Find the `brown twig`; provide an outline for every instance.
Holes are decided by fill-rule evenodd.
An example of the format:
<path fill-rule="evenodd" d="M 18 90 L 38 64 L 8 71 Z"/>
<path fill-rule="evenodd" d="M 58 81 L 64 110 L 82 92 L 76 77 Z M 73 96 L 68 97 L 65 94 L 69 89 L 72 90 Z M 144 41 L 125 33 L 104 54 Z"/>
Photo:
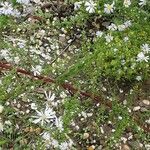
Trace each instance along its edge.
<path fill-rule="evenodd" d="M 27 71 L 23 69 L 17 68 L 11 65 L 11 64 L 0 62 L 0 69 L 3 70 L 9 70 L 16 69 L 16 72 L 21 74 L 28 75 L 28 76 L 33 78 L 36 79 L 43 81 L 45 83 L 56 83 L 54 84 L 58 83 L 53 79 L 52 78 L 40 75 L 36 75 L 36 76 L 31 72 Z M 66 90 L 71 92 L 73 94 L 78 94 L 79 92 L 80 97 L 84 97 L 93 99 L 96 102 L 101 102 L 102 100 L 103 99 L 99 96 L 95 96 L 93 93 L 89 93 L 87 92 L 81 91 L 71 85 L 72 84 L 66 83 L 64 83 L 59 86 L 61 86 Z M 111 107 L 111 103 L 107 103 L 109 102 L 105 103 L 107 106 Z"/>
<path fill-rule="evenodd" d="M 105 105 L 110 108 L 112 108 L 112 103 L 107 101 L 107 102 L 103 100 L 100 96 L 97 96 L 92 93 L 88 93 L 88 92 L 81 91 L 70 84 L 68 83 L 64 83 L 59 86 L 61 86 L 66 90 L 72 93 L 73 94 L 80 94 L 78 95 L 82 98 L 83 97 L 90 98 L 96 102 L 99 102 Z M 28 76 L 33 78 L 36 79 L 43 81 L 45 83 L 56 83 L 54 84 L 58 83 L 53 79 L 49 77 L 38 75 L 35 76 L 32 72 L 27 71 L 23 69 L 17 68 L 10 64 L 6 62 L 0 61 L 0 69 L 4 71 L 7 70 L 17 69 L 16 70 L 16 72 L 21 74 L 28 75 Z M 135 116 L 129 116 L 146 132 L 150 132 L 150 128 L 148 127 L 146 127 L 140 123 L 138 118 Z"/>

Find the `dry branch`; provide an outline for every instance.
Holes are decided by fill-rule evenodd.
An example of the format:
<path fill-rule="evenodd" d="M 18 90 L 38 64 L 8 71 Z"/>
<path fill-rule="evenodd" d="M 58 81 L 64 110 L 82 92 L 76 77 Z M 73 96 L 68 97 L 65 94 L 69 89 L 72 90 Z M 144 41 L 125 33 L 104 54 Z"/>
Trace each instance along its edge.
<path fill-rule="evenodd" d="M 92 93 L 89 93 L 84 91 L 80 91 L 80 90 L 76 88 L 72 85 L 68 83 L 64 83 L 59 85 L 64 88 L 66 90 L 72 93 L 73 94 L 79 94 L 79 95 L 82 99 L 83 97 L 90 98 L 93 100 L 95 101 L 93 102 L 98 102 L 110 108 L 112 108 L 112 103 L 107 101 L 103 100 L 101 96 L 97 96 Z M 52 78 L 40 75 L 36 75 L 36 77 L 32 72 L 24 70 L 25 69 L 18 68 L 6 62 L 4 62 L 0 61 L 0 71 L 5 71 L 9 70 L 16 69 L 16 72 L 22 74 L 26 75 L 32 78 L 37 79 L 44 82 L 45 83 L 54 83 L 56 84 L 57 83 L 54 78 L 53 80 Z M 150 132 L 150 130 L 149 126 L 147 127 L 143 125 L 141 125 L 137 116 L 129 116 L 146 132 Z"/>

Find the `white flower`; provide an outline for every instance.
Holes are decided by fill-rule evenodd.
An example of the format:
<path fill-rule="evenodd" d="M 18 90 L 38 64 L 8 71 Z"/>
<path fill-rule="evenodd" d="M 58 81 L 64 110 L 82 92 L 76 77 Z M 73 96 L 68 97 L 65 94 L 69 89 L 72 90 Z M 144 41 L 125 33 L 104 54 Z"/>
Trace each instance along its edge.
<path fill-rule="evenodd" d="M 58 141 L 52 138 L 50 134 L 51 133 L 45 132 L 43 133 L 42 134 L 42 138 L 43 138 L 47 148 L 48 146 L 50 148 L 52 146 L 55 148 L 57 148 L 59 145 Z"/>
<path fill-rule="evenodd" d="M 126 36 L 126 38 L 125 36 L 123 40 L 126 42 L 130 39 Z"/>
<path fill-rule="evenodd" d="M 42 29 L 43 30 L 39 30 L 37 33 L 37 38 L 43 38 L 45 35 L 46 31 Z M 56 43 L 51 43 L 54 44 Z"/>
<path fill-rule="evenodd" d="M 140 6 L 142 6 L 146 5 L 147 1 L 148 0 L 140 0 L 139 3 Z"/>
<path fill-rule="evenodd" d="M 0 57 L 3 58 L 9 57 L 9 54 L 8 49 L 2 49 L 0 52 L 0 54 L 1 52 Z"/>
<path fill-rule="evenodd" d="M 114 31 L 118 30 L 117 29 L 117 27 L 114 23 L 110 23 L 112 24 L 108 26 L 108 29 Z"/>
<path fill-rule="evenodd" d="M 64 99 L 68 96 L 67 95 L 65 92 L 61 92 L 60 95 L 61 98 Z"/>
<path fill-rule="evenodd" d="M 36 104 L 35 103 L 31 103 L 31 109 L 36 110 L 37 108 Z"/>
<path fill-rule="evenodd" d="M 81 115 L 85 118 L 87 118 L 87 113 L 83 111 L 82 110 Z"/>
<path fill-rule="evenodd" d="M 45 146 L 48 148 L 52 147 L 51 146 L 51 137 L 49 133 L 48 132 L 44 132 L 43 134 L 42 132 L 42 137 L 44 140 Z"/>
<path fill-rule="evenodd" d="M 146 150 L 150 150 L 150 144 L 145 144 L 145 146 Z"/>
<path fill-rule="evenodd" d="M 59 147 L 60 149 L 61 150 L 68 150 L 68 143 L 66 142 L 62 142 L 64 143 L 61 143 Z"/>
<path fill-rule="evenodd" d="M 131 5 L 131 1 L 129 0 L 124 0 L 124 3 L 123 3 L 125 7 L 129 7 Z"/>
<path fill-rule="evenodd" d="M 60 150 L 68 150 L 69 148 L 69 146 L 67 142 L 64 142 L 59 145 Z"/>
<path fill-rule="evenodd" d="M 142 79 L 142 77 L 141 76 L 137 76 L 136 79 L 137 81 L 141 81 Z"/>
<path fill-rule="evenodd" d="M 34 74 L 34 76 L 39 75 L 40 75 L 41 71 L 42 71 L 42 67 L 39 65 L 38 65 L 34 67 L 32 65 L 32 70 Z"/>
<path fill-rule="evenodd" d="M 11 126 L 13 124 L 8 120 L 7 120 L 3 123 L 6 125 Z"/>
<path fill-rule="evenodd" d="M 107 14 L 113 13 L 114 9 L 114 1 L 111 5 L 109 4 L 104 4 L 104 12 Z"/>
<path fill-rule="evenodd" d="M 149 53 L 150 52 L 150 48 L 148 44 L 142 44 L 141 48 L 144 53 Z"/>
<path fill-rule="evenodd" d="M 25 40 L 17 39 L 16 38 L 17 44 L 19 47 L 20 48 L 24 48 L 26 45 L 26 41 Z"/>
<path fill-rule="evenodd" d="M 4 108 L 1 104 L 0 107 L 0 113 L 2 113 Z"/>
<path fill-rule="evenodd" d="M 46 91 L 44 91 L 47 102 L 47 105 L 49 105 L 49 104 L 56 107 L 58 104 L 58 102 L 53 100 L 56 98 L 54 97 L 56 97 L 54 93 L 52 94 L 49 90 L 48 94 Z"/>
<path fill-rule="evenodd" d="M 124 31 L 126 27 L 124 26 L 126 25 L 121 24 L 123 25 L 118 25 L 118 30 L 120 31 Z"/>
<path fill-rule="evenodd" d="M 0 6 L 3 6 L 1 7 L 0 8 L 0 14 L 7 15 L 11 15 L 15 17 L 19 17 L 20 16 L 20 12 L 16 9 L 13 9 L 13 8 L 12 4 L 11 4 L 7 2 L 2 2 L 1 4 L 0 2 Z"/>
<path fill-rule="evenodd" d="M 97 37 L 102 37 L 103 33 L 102 31 L 97 31 L 96 34 Z"/>
<path fill-rule="evenodd" d="M 118 116 L 118 119 L 121 120 L 122 120 L 122 116 Z"/>
<path fill-rule="evenodd" d="M 143 52 L 140 52 L 137 56 L 137 60 L 138 62 L 142 62 L 143 61 L 148 62 L 149 58 L 149 56 L 145 56 Z"/>
<path fill-rule="evenodd" d="M 55 149 L 56 148 L 59 147 L 59 144 L 57 140 L 53 139 L 52 138 L 51 143 Z"/>
<path fill-rule="evenodd" d="M 17 56 L 13 58 L 15 59 L 14 60 L 15 64 L 18 64 L 20 60 L 21 59 Z"/>
<path fill-rule="evenodd" d="M 85 3 L 86 11 L 88 11 L 90 13 L 94 13 L 95 12 L 95 8 L 96 4 L 91 0 L 89 0 L 89 1 Z"/>
<path fill-rule="evenodd" d="M 55 117 L 56 119 L 55 112 L 50 108 L 46 107 L 46 109 L 45 110 L 40 112 L 36 110 L 37 114 L 37 116 L 33 116 L 33 118 L 37 118 L 32 122 L 36 124 L 40 122 L 43 127 L 44 123 L 47 123 L 45 122 L 50 123 L 51 120 L 52 122 Z"/>
<path fill-rule="evenodd" d="M 68 142 L 66 142 L 66 141 L 61 143 L 59 146 L 60 150 L 70 150 L 73 144 L 73 142 L 70 138 Z"/>
<path fill-rule="evenodd" d="M 15 17 L 20 17 L 21 16 L 20 12 L 16 9 L 14 9 L 11 15 Z"/>
<path fill-rule="evenodd" d="M 130 20 L 129 20 L 125 22 L 124 21 L 125 28 L 127 28 L 131 26 L 132 24 Z"/>
<path fill-rule="evenodd" d="M 108 42 L 111 42 L 113 40 L 113 36 L 112 36 L 109 34 L 108 34 L 105 36 L 106 42 L 110 43 Z"/>
<path fill-rule="evenodd" d="M 78 10 L 81 6 L 82 2 L 75 2 L 74 5 L 74 10 Z"/>
<path fill-rule="evenodd" d="M 16 2 L 19 2 L 17 3 L 28 5 L 30 2 L 30 0 L 16 0 Z"/>
<path fill-rule="evenodd" d="M 2 7 L 0 9 L 0 13 L 6 15 L 11 15 L 13 11 L 13 8 L 11 4 L 7 2 L 1 2 L 0 4 Z"/>
<path fill-rule="evenodd" d="M 55 98 L 55 94 L 54 93 L 52 94 L 50 90 L 48 93 L 45 91 L 44 92 L 45 96 L 47 101 L 53 101 Z"/>
<path fill-rule="evenodd" d="M 64 129 L 63 126 L 62 117 L 58 117 L 60 118 L 56 118 L 55 123 L 56 127 L 61 131 L 65 130 Z"/>
<path fill-rule="evenodd" d="M 50 140 L 51 138 L 50 134 L 48 132 L 44 132 L 42 136 L 43 139 L 46 140 Z"/>

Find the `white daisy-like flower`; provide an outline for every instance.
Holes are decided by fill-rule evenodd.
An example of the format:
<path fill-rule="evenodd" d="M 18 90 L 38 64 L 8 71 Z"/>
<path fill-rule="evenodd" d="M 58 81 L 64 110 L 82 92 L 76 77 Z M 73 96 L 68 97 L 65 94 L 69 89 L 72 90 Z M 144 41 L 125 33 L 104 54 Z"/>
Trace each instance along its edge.
<path fill-rule="evenodd" d="M 32 122 L 36 124 L 38 123 L 41 123 L 41 127 L 42 126 L 46 123 L 50 123 L 52 121 L 56 118 L 55 111 L 54 112 L 51 108 L 45 107 L 47 108 L 43 111 L 40 111 L 36 110 L 37 114 L 37 116 L 32 116 L 33 118 L 37 118 Z"/>
<path fill-rule="evenodd" d="M 97 37 L 102 37 L 103 33 L 102 31 L 97 31 L 96 34 Z"/>
<path fill-rule="evenodd" d="M 30 0 L 16 0 L 17 3 L 28 5 L 30 2 Z"/>
<path fill-rule="evenodd" d="M 145 56 L 143 52 L 140 52 L 137 56 L 137 60 L 138 62 L 142 62 L 143 61 L 148 62 L 149 58 L 149 56 Z"/>
<path fill-rule="evenodd" d="M 126 20 L 128 21 L 124 22 L 125 28 L 127 28 L 131 26 L 132 25 L 131 20 Z"/>
<path fill-rule="evenodd" d="M 149 53 L 150 52 L 150 48 L 148 44 L 142 44 L 141 49 L 144 53 Z"/>
<path fill-rule="evenodd" d="M 139 0 L 139 5 L 142 6 L 146 5 L 147 1 L 148 0 Z"/>
<path fill-rule="evenodd" d="M 34 75 L 34 76 L 39 75 L 40 75 L 40 74 L 42 70 L 42 66 L 38 65 L 34 67 L 32 66 L 31 72 L 32 71 Z"/>
<path fill-rule="evenodd" d="M 111 4 L 104 4 L 104 12 L 107 14 L 113 13 L 114 11 L 114 2 Z"/>
<path fill-rule="evenodd" d="M 56 127 L 61 131 L 63 131 L 64 130 L 63 125 L 62 117 L 58 117 L 60 118 L 56 118 L 55 123 Z"/>
<path fill-rule="evenodd" d="M 44 91 L 45 96 L 47 101 L 52 101 L 50 102 L 54 101 L 55 97 L 56 97 L 54 93 L 52 95 L 51 91 L 48 92 Z"/>
<path fill-rule="evenodd" d="M 124 0 L 124 3 L 123 3 L 125 7 L 129 7 L 131 5 L 131 1 L 129 0 Z"/>
<path fill-rule="evenodd" d="M 56 97 L 54 93 L 52 94 L 49 90 L 49 92 L 44 91 L 45 96 L 47 101 L 47 105 L 51 105 L 55 107 L 59 104 L 58 103 L 57 101 L 54 101 L 55 97 Z"/>
<path fill-rule="evenodd" d="M 74 10 L 78 10 L 81 6 L 82 2 L 75 2 L 74 5 Z"/>
<path fill-rule="evenodd" d="M 120 25 L 118 25 L 118 30 L 120 31 L 124 31 L 126 28 L 124 24 Z"/>
<path fill-rule="evenodd" d="M 86 2 L 85 3 L 86 11 L 88 11 L 90 13 L 94 13 L 96 8 L 95 9 L 96 3 L 93 2 L 95 1 L 90 0 Z"/>
<path fill-rule="evenodd" d="M 111 23 L 108 27 L 109 30 L 116 31 L 117 30 L 117 26 L 113 23 Z"/>
<path fill-rule="evenodd" d="M 112 37 L 111 34 L 108 34 L 105 36 L 106 42 L 110 43 L 113 39 L 113 35 Z"/>
<path fill-rule="evenodd" d="M 13 9 L 12 4 L 11 4 L 7 2 L 2 2 L 1 1 L 0 6 L 2 6 L 0 9 L 0 13 L 6 15 L 12 15 L 13 11 Z"/>

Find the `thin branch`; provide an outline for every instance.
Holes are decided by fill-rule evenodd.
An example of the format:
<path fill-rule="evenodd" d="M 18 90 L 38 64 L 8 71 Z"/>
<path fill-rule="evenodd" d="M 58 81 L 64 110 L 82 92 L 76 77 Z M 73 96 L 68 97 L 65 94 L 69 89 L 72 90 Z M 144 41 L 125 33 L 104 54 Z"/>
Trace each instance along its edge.
<path fill-rule="evenodd" d="M 87 92 L 81 91 L 70 84 L 68 83 L 64 83 L 59 85 L 62 87 L 66 90 L 70 92 L 70 90 L 72 94 L 79 94 L 79 95 L 82 99 L 83 97 L 90 98 L 96 102 L 99 102 L 110 108 L 112 108 L 112 103 L 104 100 L 99 96 L 94 95 L 93 93 L 89 93 Z M 35 75 L 31 72 L 27 71 L 23 69 L 17 68 L 10 64 L 6 62 L 0 61 L 0 71 L 5 71 L 9 70 L 16 69 L 16 72 L 21 74 L 28 75 L 29 77 L 43 81 L 45 83 L 56 83 L 54 84 L 58 83 L 53 79 L 49 77 L 39 75 L 33 76 Z M 148 127 L 146 127 L 140 123 L 138 117 L 136 116 L 130 116 L 137 124 L 139 126 L 146 132 L 150 132 L 150 128 Z"/>
<path fill-rule="evenodd" d="M 55 59 L 51 61 L 50 65 L 51 65 L 55 62 L 56 62 L 59 57 L 62 56 L 62 55 L 69 47 L 75 40 L 76 37 L 74 36 L 70 43 L 64 48 L 56 58 L 53 58 Z"/>
<path fill-rule="evenodd" d="M 56 84 L 57 83 L 54 78 L 53 80 L 52 78 L 40 75 L 36 75 L 36 76 L 31 72 L 25 70 L 20 68 L 17 68 L 13 66 L 12 65 L 5 62 L 5 63 L 0 61 L 0 69 L 3 70 L 9 70 L 16 69 L 16 72 L 22 74 L 26 75 L 35 79 L 37 79 L 43 81 L 45 83 L 54 83 Z M 81 98 L 83 98 L 84 97 L 93 99 L 96 102 L 101 102 L 102 100 L 103 99 L 99 96 L 95 96 L 93 93 L 89 93 L 87 92 L 81 91 L 70 84 L 68 83 L 64 83 L 59 85 L 65 89 L 65 90 L 69 91 L 73 94 L 78 94 L 78 92 Z M 107 101 L 106 105 L 110 107 L 111 107 L 111 103 L 108 103 Z"/>

